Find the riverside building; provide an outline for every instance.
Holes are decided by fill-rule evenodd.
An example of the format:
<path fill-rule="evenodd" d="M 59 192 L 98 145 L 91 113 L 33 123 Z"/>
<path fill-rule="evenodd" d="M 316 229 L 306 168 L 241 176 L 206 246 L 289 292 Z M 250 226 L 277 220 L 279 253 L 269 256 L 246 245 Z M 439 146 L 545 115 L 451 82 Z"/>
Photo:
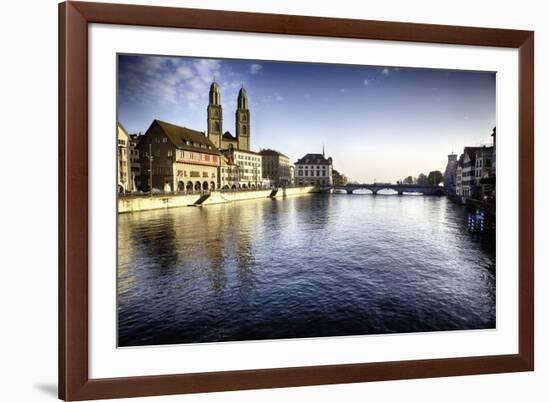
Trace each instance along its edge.
<path fill-rule="evenodd" d="M 133 191 L 131 176 L 129 154 L 129 135 L 125 129 L 121 124 L 117 124 L 117 146 L 118 162 L 117 166 L 118 188 L 118 193 L 122 194 Z"/>
<path fill-rule="evenodd" d="M 452 194 L 452 195 L 456 194 L 457 167 L 458 164 L 457 155 L 453 153 L 448 155 L 448 162 L 444 174 L 444 187 L 447 194 Z"/>
<path fill-rule="evenodd" d="M 228 166 L 223 168 L 227 170 L 223 174 L 222 181 L 230 188 L 239 188 L 243 189 L 260 188 L 264 187 L 264 182 L 262 174 L 262 156 L 256 152 L 245 150 L 241 150 L 231 147 L 228 149 L 220 151 L 226 160 L 224 163 Z M 231 165 L 231 169 L 227 168 Z"/>
<path fill-rule="evenodd" d="M 295 163 L 295 178 L 297 186 L 298 185 L 332 186 L 332 168 L 333 162 L 331 157 L 326 158 L 323 150 L 323 154 L 315 154 L 311 153 L 307 154 Z"/>
<path fill-rule="evenodd" d="M 142 184 L 143 190 L 148 190 L 169 192 L 173 191 L 184 192 L 211 191 L 218 188 L 218 171 L 220 164 L 220 152 L 205 135 L 204 133 L 158 120 L 154 120 L 140 141 L 138 147 L 140 156 Z"/>
<path fill-rule="evenodd" d="M 287 156 L 278 151 L 270 149 L 264 149 L 259 152 L 262 158 L 262 162 L 263 178 L 267 181 L 270 186 L 283 187 L 292 185 L 292 179 L 290 169 L 290 160 Z"/>
<path fill-rule="evenodd" d="M 496 176 L 496 126 L 491 133 L 494 144 L 475 147 L 465 147 L 456 164 L 455 194 L 463 198 L 484 199 L 495 198 Z"/>

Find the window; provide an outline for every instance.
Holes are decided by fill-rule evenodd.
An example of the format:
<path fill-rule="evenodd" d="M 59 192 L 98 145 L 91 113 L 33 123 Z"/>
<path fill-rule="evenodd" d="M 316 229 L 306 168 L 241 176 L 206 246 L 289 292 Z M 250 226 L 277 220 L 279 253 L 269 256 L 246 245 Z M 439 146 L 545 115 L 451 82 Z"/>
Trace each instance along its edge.
<path fill-rule="evenodd" d="M 162 137 L 162 143 L 167 143 L 167 138 L 166 137 Z"/>
<path fill-rule="evenodd" d="M 172 157 L 173 153 L 172 155 L 172 151 L 170 148 L 167 152 L 167 157 Z"/>

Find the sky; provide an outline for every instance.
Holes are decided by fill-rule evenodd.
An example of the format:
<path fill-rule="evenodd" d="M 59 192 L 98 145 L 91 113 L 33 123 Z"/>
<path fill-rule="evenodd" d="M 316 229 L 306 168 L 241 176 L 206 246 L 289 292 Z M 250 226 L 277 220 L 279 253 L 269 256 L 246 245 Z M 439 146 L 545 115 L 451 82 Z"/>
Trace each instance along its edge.
<path fill-rule="evenodd" d="M 265 148 L 275 149 L 287 155 L 294 162 L 307 153 L 321 153 L 324 147 L 326 156 L 332 156 L 334 167 L 353 181 L 368 182 L 392 182 L 434 170 L 444 171 L 449 153 L 460 154 L 464 146 L 474 146 L 491 143 L 491 132 L 496 123 L 496 73 L 486 72 L 335 64 L 303 63 L 140 55 L 118 55 L 118 120 L 130 133 L 145 132 L 154 118 L 201 131 L 206 131 L 209 84 L 214 80 L 221 85 L 223 113 L 223 131 L 235 132 L 235 114 L 238 90 L 244 85 L 248 93 L 251 118 L 251 149 L 255 151 Z"/>

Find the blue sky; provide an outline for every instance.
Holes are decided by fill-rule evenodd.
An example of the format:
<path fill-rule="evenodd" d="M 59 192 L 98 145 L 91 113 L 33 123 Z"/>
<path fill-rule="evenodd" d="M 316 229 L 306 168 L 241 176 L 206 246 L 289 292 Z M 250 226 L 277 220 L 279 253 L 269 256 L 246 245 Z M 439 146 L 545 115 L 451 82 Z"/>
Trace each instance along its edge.
<path fill-rule="evenodd" d="M 496 89 L 494 73 L 378 66 L 366 66 L 153 56 L 119 55 L 118 120 L 131 132 L 145 132 L 154 118 L 202 131 L 206 131 L 206 112 L 209 86 L 214 78 L 221 86 L 224 115 L 223 129 L 233 133 L 237 94 L 242 84 L 248 90 L 251 115 L 251 149 L 274 148 L 288 155 L 293 162 L 306 153 L 321 152 L 324 144 L 326 155 L 334 158 L 334 167 L 355 181 L 395 181 L 410 175 L 416 176 L 434 169 L 444 170 L 449 152 L 460 153 L 464 146 L 491 143 L 490 133 L 496 122 Z"/>

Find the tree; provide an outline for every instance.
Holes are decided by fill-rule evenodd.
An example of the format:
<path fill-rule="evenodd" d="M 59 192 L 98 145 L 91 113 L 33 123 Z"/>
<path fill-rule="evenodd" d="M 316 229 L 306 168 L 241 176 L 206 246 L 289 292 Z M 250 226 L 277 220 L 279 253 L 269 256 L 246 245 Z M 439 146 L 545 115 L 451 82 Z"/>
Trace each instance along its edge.
<path fill-rule="evenodd" d="M 417 183 L 420 185 L 428 185 L 429 183 L 428 178 L 425 174 L 421 173 L 420 173 L 417 178 Z"/>
<path fill-rule="evenodd" d="M 439 170 L 435 170 L 430 172 L 427 178 L 429 184 L 432 185 L 436 186 L 443 182 L 444 180 L 443 174 Z"/>
<path fill-rule="evenodd" d="M 403 178 L 403 183 L 408 184 L 413 184 L 414 182 L 414 178 L 411 176 L 409 176 L 404 179 Z"/>

